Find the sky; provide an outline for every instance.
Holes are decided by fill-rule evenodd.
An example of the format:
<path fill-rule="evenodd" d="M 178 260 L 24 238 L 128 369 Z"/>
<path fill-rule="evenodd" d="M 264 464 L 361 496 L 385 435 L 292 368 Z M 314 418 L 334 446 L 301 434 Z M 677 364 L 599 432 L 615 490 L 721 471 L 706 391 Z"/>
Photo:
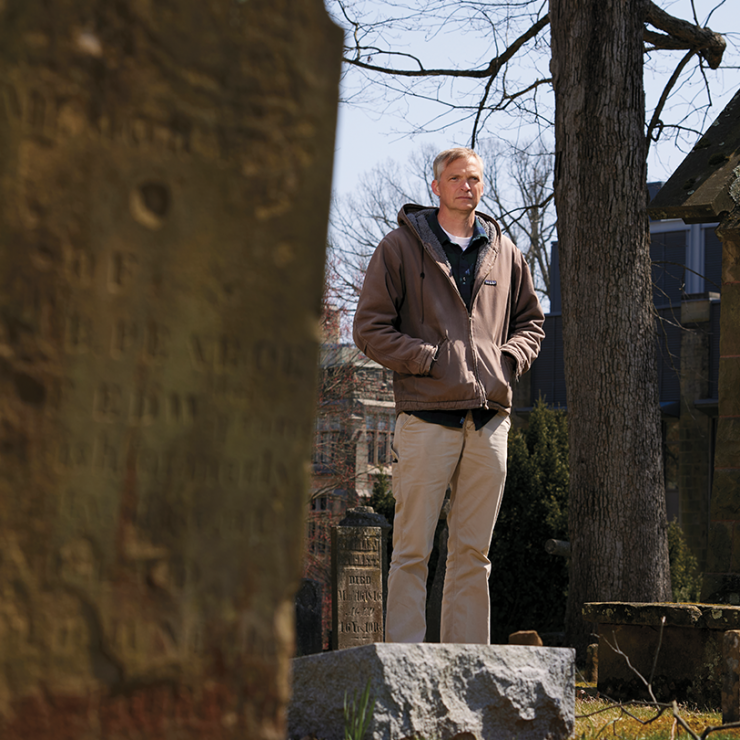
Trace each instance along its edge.
<path fill-rule="evenodd" d="M 470 134 L 470 124 L 458 125 L 453 122 L 433 133 L 415 134 L 409 133 L 436 118 L 442 110 L 434 104 L 415 100 L 391 101 L 381 96 L 356 96 L 358 78 L 351 75 L 343 86 L 342 97 L 354 99 L 340 104 L 335 152 L 334 193 L 340 197 L 357 189 L 362 176 L 389 158 L 403 163 L 413 150 L 424 144 L 432 144 L 438 151 L 453 145 L 467 145 Z M 718 71 L 705 70 L 712 89 L 711 106 L 704 107 L 705 117 L 692 125 L 705 131 L 740 87 L 740 17 L 735 0 L 726 0 L 712 15 L 708 24 L 712 29 L 723 33 L 728 43 L 722 66 Z M 480 36 L 453 31 L 440 40 L 438 33 L 428 40 L 419 38 L 408 48 L 424 59 L 427 66 L 449 66 L 463 50 L 467 60 L 487 60 L 487 53 Z M 651 148 L 648 163 L 649 181 L 665 181 L 680 163 L 698 136 L 689 133 L 679 149 L 667 141 Z M 658 99 L 668 72 L 685 52 L 657 52 L 646 61 L 645 79 L 646 99 L 654 101 Z M 708 102 L 701 78 L 696 74 L 669 99 L 668 112 L 680 116 L 682 111 L 693 104 L 707 106 Z M 691 0 L 657 0 L 660 6 L 675 16 L 692 19 Z M 694 0 L 698 20 L 704 24 L 708 12 L 722 0 Z M 512 138 L 522 133 L 512 128 L 510 118 L 505 124 Z M 445 61 L 442 50 L 450 50 Z"/>

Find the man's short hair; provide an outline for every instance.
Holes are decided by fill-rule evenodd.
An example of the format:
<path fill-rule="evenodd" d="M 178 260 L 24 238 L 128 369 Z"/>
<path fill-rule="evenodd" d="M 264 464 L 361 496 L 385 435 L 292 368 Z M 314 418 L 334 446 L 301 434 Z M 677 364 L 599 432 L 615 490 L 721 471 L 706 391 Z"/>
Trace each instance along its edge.
<path fill-rule="evenodd" d="M 484 165 L 482 158 L 473 150 L 465 147 L 454 147 L 446 150 L 438 154 L 434 160 L 433 167 L 434 179 L 438 181 L 442 173 L 448 164 L 458 159 L 465 158 L 471 158 L 477 161 L 483 171 Z"/>

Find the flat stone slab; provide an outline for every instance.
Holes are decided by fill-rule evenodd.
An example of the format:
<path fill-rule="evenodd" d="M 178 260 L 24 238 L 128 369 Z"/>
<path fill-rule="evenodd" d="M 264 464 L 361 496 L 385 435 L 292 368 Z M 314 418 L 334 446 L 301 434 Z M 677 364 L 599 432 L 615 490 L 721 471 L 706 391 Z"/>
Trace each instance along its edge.
<path fill-rule="evenodd" d="M 659 627 L 664 617 L 666 627 L 695 627 L 716 630 L 740 630 L 740 607 L 720 604 L 688 603 L 642 603 L 620 602 L 593 602 L 585 604 L 582 611 L 584 619 L 594 623 L 620 625 L 638 625 Z"/>
<path fill-rule="evenodd" d="M 598 624 L 599 644 L 598 690 L 603 695 L 616 700 L 649 699 L 644 682 L 635 672 L 645 679 L 652 675 L 652 691 L 659 701 L 669 702 L 675 700 L 709 708 L 722 709 L 724 722 L 736 721 L 740 711 L 740 607 L 698 603 L 687 604 L 606 602 L 585 604 L 583 610 L 584 619 Z"/>
<path fill-rule="evenodd" d="M 312 734 L 320 740 L 344 740 L 343 708 L 345 696 L 350 700 L 362 693 L 369 680 L 376 707 L 366 737 L 376 740 L 405 740 L 420 737 L 437 740 L 528 740 L 553 740 L 569 738 L 575 728 L 575 652 L 569 648 L 552 648 L 509 645 L 405 644 L 376 643 L 354 648 L 298 658 L 293 660 L 293 694 L 288 713 L 289 739 L 298 740 Z"/>

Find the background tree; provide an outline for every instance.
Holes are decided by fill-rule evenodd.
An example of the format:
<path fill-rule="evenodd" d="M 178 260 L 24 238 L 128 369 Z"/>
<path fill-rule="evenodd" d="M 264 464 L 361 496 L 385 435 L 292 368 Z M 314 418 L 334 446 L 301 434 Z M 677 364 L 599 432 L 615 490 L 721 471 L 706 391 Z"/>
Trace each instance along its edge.
<path fill-rule="evenodd" d="M 562 275 L 563 335 L 571 448 L 569 505 L 572 576 L 569 592 L 568 627 L 571 642 L 584 647 L 588 630 L 579 613 L 585 601 L 669 601 L 670 590 L 655 333 L 650 276 L 644 95 L 642 77 L 643 0 L 599 0 L 597 9 L 594 0 L 552 0 L 553 79 L 556 99 L 556 157 L 555 190 Z M 595 209 L 596 202 L 608 206 Z"/>
<path fill-rule="evenodd" d="M 443 0 L 383 4 L 395 10 L 383 18 L 377 4 L 336 0 L 335 10 L 351 31 L 345 58 L 350 66 L 375 79 L 389 95 L 442 98 L 462 89 L 463 94 L 448 98 L 448 118 L 469 119 L 471 127 L 470 143 L 473 147 L 496 113 L 509 112 L 544 125 L 551 110 L 544 104 L 551 81 L 555 84 L 555 186 L 562 265 L 563 327 L 569 409 L 571 477 L 570 536 L 573 547 L 568 616 L 569 642 L 584 648 L 588 631 L 579 614 L 584 600 L 666 600 L 670 593 L 657 386 L 646 217 L 646 159 L 648 140 L 686 127 L 664 121 L 666 102 L 690 61 L 700 73 L 719 67 L 725 47 L 725 39 L 708 29 L 672 17 L 648 0 L 551 0 L 549 17 L 540 3 L 450 2 Z M 427 68 L 417 55 L 392 46 L 399 41 L 392 35 L 436 19 L 438 35 L 465 22 L 467 30 L 489 32 L 491 54 L 469 67 Z M 642 53 L 659 48 L 687 50 L 667 81 L 646 127 Z M 546 29 L 552 19 L 552 49 L 548 55 Z M 435 38 L 435 48 L 445 48 L 440 38 Z M 434 88 L 418 83 L 430 79 Z"/>

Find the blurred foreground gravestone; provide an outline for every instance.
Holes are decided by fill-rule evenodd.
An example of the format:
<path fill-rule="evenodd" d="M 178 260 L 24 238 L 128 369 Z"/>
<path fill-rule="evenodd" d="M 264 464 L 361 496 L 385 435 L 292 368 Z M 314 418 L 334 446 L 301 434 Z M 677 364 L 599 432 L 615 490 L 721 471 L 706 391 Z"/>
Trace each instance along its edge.
<path fill-rule="evenodd" d="M 294 593 L 299 583 L 307 463 L 310 453 L 324 258 L 342 35 L 329 20 L 321 0 L 200 0 L 180 3 L 50 0 L 0 4 L 0 596 L 0 736 L 5 740 L 104 738 L 244 738 L 270 740 L 284 737 L 294 633 Z"/>

